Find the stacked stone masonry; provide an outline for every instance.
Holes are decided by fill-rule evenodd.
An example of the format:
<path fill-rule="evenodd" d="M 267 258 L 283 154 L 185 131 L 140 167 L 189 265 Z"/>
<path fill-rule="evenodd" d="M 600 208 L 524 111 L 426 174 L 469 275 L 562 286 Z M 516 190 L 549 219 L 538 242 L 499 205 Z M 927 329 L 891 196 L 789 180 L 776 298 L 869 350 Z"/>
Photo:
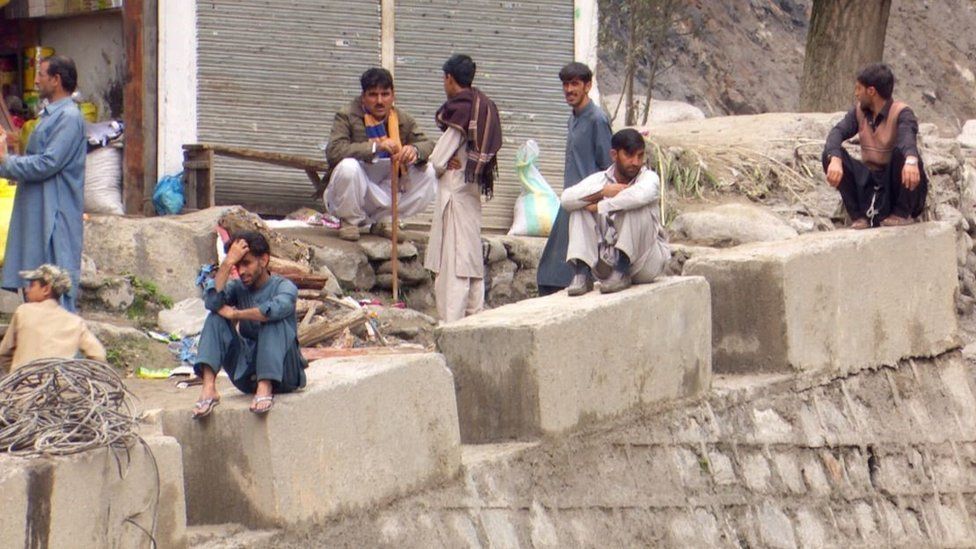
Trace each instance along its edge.
<path fill-rule="evenodd" d="M 751 379 L 747 387 L 736 381 L 717 380 L 715 393 L 698 404 L 647 410 L 579 436 L 551 440 L 541 444 L 517 444 L 467 447 L 463 481 L 401 501 L 389 508 L 356 515 L 309 532 L 280 536 L 271 546 L 289 548 L 325 542 L 343 546 L 442 547 L 772 547 L 777 548 L 969 546 L 976 534 L 976 364 L 951 353 L 935 360 L 906 361 L 800 390 L 789 376 Z"/>

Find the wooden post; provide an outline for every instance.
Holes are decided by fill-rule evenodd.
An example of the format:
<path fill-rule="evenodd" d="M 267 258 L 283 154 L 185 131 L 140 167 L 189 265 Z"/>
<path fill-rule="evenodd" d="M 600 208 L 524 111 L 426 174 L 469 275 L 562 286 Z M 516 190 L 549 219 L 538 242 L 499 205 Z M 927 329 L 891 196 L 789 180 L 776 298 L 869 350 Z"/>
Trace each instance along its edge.
<path fill-rule="evenodd" d="M 395 72 L 395 4 L 394 0 L 381 0 L 381 66 L 386 69 L 393 75 Z"/>
<path fill-rule="evenodd" d="M 393 302 L 395 303 L 399 300 L 398 267 L 399 260 L 398 255 L 398 231 L 399 227 L 398 210 L 398 193 L 399 166 L 397 160 L 392 160 L 391 191 L 392 222 L 391 233 L 391 262 Z"/>
<path fill-rule="evenodd" d="M 126 214 L 137 215 L 143 212 L 144 185 L 145 173 L 143 162 L 144 147 L 143 138 L 143 96 L 142 91 L 144 75 L 143 70 L 143 1 L 138 0 L 123 2 L 123 29 L 125 52 L 125 75 L 123 93 L 123 114 L 126 136 L 124 149 L 123 198 Z"/>

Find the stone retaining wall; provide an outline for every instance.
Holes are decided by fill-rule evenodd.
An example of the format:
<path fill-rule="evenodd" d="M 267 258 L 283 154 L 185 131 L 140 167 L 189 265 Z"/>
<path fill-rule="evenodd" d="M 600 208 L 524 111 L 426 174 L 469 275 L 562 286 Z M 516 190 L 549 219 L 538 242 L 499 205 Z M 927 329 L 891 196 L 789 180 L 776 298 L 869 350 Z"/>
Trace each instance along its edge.
<path fill-rule="evenodd" d="M 309 531 L 281 534 L 271 547 L 294 548 L 325 544 L 337 546 L 472 547 L 769 547 L 774 548 L 869 547 L 969 547 L 976 533 L 976 364 L 952 354 L 939 359 L 905 362 L 800 390 L 791 376 L 716 381 L 714 393 L 702 402 L 675 408 L 651 409 L 581 436 L 553 439 L 541 444 L 513 444 L 470 447 L 466 453 L 463 479 L 445 488 L 410 498 L 375 513 L 359 515 Z"/>

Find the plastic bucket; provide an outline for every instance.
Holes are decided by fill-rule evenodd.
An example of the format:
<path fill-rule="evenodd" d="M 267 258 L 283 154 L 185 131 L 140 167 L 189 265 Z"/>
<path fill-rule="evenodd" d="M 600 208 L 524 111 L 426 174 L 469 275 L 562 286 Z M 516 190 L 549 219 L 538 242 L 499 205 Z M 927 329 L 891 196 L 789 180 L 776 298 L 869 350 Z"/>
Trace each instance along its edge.
<path fill-rule="evenodd" d="M 98 116 L 98 107 L 94 103 L 90 102 L 83 102 L 78 105 L 79 109 L 83 116 L 86 121 L 90 123 L 96 123 Z"/>
<path fill-rule="evenodd" d="M 8 180 L 0 178 L 0 265 L 3 265 L 3 255 L 5 251 L 10 221 L 12 214 L 17 187 L 9 184 Z"/>
<path fill-rule="evenodd" d="M 36 46 L 24 49 L 24 82 L 23 86 L 25 91 L 35 89 L 35 77 L 36 71 L 39 66 L 41 61 L 45 58 L 54 55 L 55 51 L 53 48 Z"/>

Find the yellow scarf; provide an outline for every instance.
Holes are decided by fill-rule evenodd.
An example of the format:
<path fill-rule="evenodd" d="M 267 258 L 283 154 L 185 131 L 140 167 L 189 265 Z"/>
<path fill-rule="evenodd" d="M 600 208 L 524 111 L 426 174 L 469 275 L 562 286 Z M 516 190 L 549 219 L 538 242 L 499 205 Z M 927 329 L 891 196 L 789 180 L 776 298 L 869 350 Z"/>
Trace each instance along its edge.
<path fill-rule="evenodd" d="M 398 148 L 403 146 L 400 138 L 398 116 L 395 108 L 391 108 L 390 112 L 385 121 L 385 125 L 387 137 L 395 142 L 398 146 Z M 370 113 L 364 109 L 364 122 L 366 127 L 372 127 L 377 126 L 382 123 Z M 400 175 L 405 175 L 407 166 L 399 166 Z M 378 142 L 379 138 L 370 138 L 370 142 Z"/>

